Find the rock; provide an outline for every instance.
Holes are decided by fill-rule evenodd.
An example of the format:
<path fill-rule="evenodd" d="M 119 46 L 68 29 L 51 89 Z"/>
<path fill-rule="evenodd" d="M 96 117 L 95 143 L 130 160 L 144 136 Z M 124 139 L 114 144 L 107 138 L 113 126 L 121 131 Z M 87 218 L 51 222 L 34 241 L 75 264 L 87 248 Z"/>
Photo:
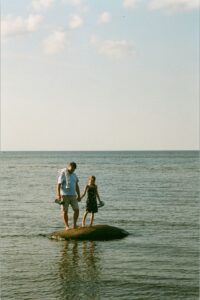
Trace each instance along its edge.
<path fill-rule="evenodd" d="M 78 240 L 107 240 L 120 239 L 126 237 L 129 233 L 126 231 L 122 229 L 115 227 L 107 225 L 93 225 L 95 226 L 85 227 L 81 227 L 76 229 L 62 230 L 54 232 L 50 235 L 50 238 L 59 240 L 60 239 L 71 240 L 69 239 Z"/>

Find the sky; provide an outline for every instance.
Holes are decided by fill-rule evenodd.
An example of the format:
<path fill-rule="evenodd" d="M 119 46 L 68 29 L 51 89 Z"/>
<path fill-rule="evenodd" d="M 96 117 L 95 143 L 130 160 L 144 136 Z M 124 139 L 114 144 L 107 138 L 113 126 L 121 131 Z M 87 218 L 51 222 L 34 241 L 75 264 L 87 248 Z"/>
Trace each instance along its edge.
<path fill-rule="evenodd" d="M 200 2 L 196 0 L 22 0 L 1 0 L 1 150 L 6 151 L 103 150 L 199 150 L 199 12 Z"/>

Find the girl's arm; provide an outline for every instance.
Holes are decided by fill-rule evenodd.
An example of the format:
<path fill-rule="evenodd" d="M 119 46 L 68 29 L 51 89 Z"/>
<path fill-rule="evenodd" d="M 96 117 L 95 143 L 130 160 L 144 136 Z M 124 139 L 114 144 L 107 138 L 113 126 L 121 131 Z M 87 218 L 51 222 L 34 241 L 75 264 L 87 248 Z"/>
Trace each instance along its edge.
<path fill-rule="evenodd" d="M 88 187 L 87 184 L 84 191 L 85 192 L 81 195 L 80 199 L 82 199 L 85 195 L 87 191 Z"/>
<path fill-rule="evenodd" d="M 96 195 L 99 202 L 100 203 L 101 202 L 100 197 L 98 191 L 98 187 L 96 185 Z"/>

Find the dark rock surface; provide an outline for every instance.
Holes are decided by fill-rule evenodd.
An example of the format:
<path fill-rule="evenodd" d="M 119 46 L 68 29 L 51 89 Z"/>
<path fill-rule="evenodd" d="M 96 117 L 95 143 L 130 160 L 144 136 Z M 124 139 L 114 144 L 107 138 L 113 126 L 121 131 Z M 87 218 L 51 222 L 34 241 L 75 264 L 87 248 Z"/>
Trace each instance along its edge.
<path fill-rule="evenodd" d="M 122 229 L 113 226 L 105 225 L 93 225 L 95 226 L 87 227 L 81 227 L 76 229 L 62 230 L 54 232 L 50 235 L 50 238 L 59 240 L 60 239 L 71 240 L 69 239 L 78 240 L 107 240 L 120 239 L 126 237 L 129 233 L 126 231 Z"/>

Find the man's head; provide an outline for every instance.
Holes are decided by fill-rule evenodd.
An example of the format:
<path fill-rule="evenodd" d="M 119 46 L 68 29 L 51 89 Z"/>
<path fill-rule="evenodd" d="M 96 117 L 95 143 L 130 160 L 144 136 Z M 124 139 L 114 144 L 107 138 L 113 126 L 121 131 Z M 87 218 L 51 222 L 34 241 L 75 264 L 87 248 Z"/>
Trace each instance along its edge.
<path fill-rule="evenodd" d="M 67 170 L 71 173 L 73 173 L 75 170 L 77 166 L 75 162 L 70 162 L 67 168 Z"/>

